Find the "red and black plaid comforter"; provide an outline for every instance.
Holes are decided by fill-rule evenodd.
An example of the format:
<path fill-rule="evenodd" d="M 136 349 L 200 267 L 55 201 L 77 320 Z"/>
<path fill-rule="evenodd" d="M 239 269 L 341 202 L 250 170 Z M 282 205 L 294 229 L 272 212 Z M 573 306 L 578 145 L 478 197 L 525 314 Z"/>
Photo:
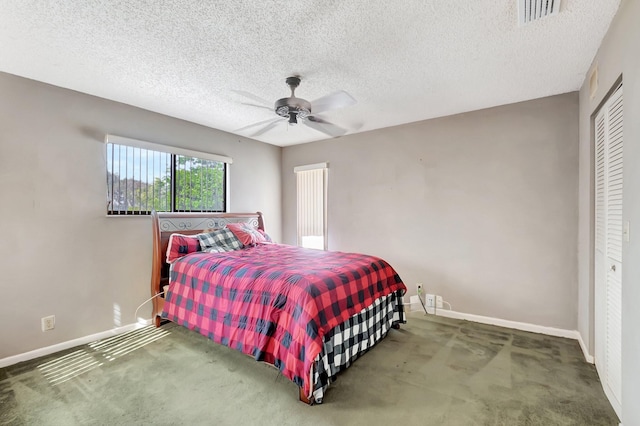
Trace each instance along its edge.
<path fill-rule="evenodd" d="M 287 377 L 302 388 L 306 395 L 310 394 L 309 372 L 312 363 L 320 351 L 324 335 L 333 328 L 370 305 L 375 299 L 406 288 L 393 268 L 381 258 L 359 254 L 322 251 L 277 244 L 269 244 L 226 253 L 196 253 L 181 258 L 172 265 L 170 286 L 166 295 L 163 316 L 176 323 L 197 331 L 212 340 L 274 365 Z"/>

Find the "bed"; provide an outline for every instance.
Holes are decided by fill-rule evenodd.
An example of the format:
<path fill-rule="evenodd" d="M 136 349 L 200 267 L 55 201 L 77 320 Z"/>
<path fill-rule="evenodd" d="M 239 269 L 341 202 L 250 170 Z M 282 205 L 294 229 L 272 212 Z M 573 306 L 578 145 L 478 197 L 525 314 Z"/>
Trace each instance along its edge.
<path fill-rule="evenodd" d="M 307 404 L 321 403 L 326 390 L 339 373 L 386 336 L 391 328 L 397 328 L 405 321 L 402 300 L 406 288 L 393 268 L 381 258 L 354 253 L 329 252 L 271 243 L 265 232 L 262 213 L 152 213 L 153 249 L 151 292 L 153 299 L 152 317 L 157 327 L 166 319 L 198 332 L 215 342 L 240 351 L 254 358 L 272 365 L 299 387 L 299 399 Z M 213 236 L 224 244 L 234 244 L 233 248 L 221 250 L 219 242 L 207 247 Z M 239 234 L 238 242 L 226 237 L 240 229 L 250 235 Z"/>

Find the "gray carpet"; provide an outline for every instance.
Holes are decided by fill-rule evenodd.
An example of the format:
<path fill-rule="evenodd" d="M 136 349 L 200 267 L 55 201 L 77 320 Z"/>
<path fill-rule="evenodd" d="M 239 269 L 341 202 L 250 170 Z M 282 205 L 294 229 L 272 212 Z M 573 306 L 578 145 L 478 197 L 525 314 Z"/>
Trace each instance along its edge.
<path fill-rule="evenodd" d="M 159 329 L 148 328 L 39 359 L 0 369 L 0 425 L 383 425 L 618 425 L 618 420 L 603 393 L 595 368 L 585 362 L 577 341 L 413 313 L 401 330 L 394 330 L 379 344 L 342 373 L 329 389 L 322 405 L 307 406 L 297 401 L 297 387 L 279 374 L 275 369 L 227 348 L 214 344 L 198 334 L 168 323 Z"/>

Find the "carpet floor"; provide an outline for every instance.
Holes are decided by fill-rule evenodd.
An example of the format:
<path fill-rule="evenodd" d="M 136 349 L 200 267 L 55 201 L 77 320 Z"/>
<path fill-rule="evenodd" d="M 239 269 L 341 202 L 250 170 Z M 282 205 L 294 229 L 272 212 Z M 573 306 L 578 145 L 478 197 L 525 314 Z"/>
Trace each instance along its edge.
<path fill-rule="evenodd" d="M 387 337 L 340 375 L 328 390 L 323 405 L 308 406 L 297 401 L 298 389 L 273 368 L 227 348 L 215 344 L 196 333 L 170 323 L 157 329 L 149 327 L 41 358 L 0 369 L 0 425 L 413 425 L 618 425 L 618 420 L 604 394 L 595 367 L 585 362 L 577 341 L 411 312 L 407 324 L 399 330 L 391 330 Z"/>

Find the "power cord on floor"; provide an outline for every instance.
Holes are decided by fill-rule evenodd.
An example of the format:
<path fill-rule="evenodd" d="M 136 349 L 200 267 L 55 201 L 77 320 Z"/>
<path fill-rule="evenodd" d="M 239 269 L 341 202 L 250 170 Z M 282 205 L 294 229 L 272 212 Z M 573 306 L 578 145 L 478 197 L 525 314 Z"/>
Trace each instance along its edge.
<path fill-rule="evenodd" d="M 434 313 L 432 314 L 429 312 L 428 311 L 425 304 L 419 294 L 418 297 L 419 300 L 422 306 L 425 313 L 425 314 L 430 315 L 434 315 L 438 308 L 435 306 L 431 307 L 434 309 Z M 447 305 L 448 306 L 448 310 L 451 311 L 452 309 L 452 307 L 450 303 L 448 302 L 443 300 L 442 303 Z"/>
<path fill-rule="evenodd" d="M 418 298 L 425 312 L 425 314 L 430 315 L 430 314 L 427 310 L 425 305 L 420 296 L 419 294 L 418 297 Z"/>
<path fill-rule="evenodd" d="M 425 304 L 422 299 L 420 292 L 417 296 L 425 313 L 425 314 L 430 315 L 435 315 L 435 314 L 437 310 L 437 306 L 433 306 L 431 307 L 435 310 L 433 314 L 428 311 Z M 446 301 L 443 300 L 442 303 L 447 305 L 448 308 L 446 310 L 452 311 L 452 307 L 450 303 Z M 411 306 L 412 304 L 411 300 L 408 301 L 403 299 L 403 304 L 406 306 Z M 439 309 L 443 309 L 445 308 L 441 308 Z"/>
<path fill-rule="evenodd" d="M 164 291 L 159 293 L 149 298 L 140 304 L 135 311 L 134 318 L 137 322 L 137 316 L 139 309 L 147 303 L 155 298 L 164 294 Z"/>

